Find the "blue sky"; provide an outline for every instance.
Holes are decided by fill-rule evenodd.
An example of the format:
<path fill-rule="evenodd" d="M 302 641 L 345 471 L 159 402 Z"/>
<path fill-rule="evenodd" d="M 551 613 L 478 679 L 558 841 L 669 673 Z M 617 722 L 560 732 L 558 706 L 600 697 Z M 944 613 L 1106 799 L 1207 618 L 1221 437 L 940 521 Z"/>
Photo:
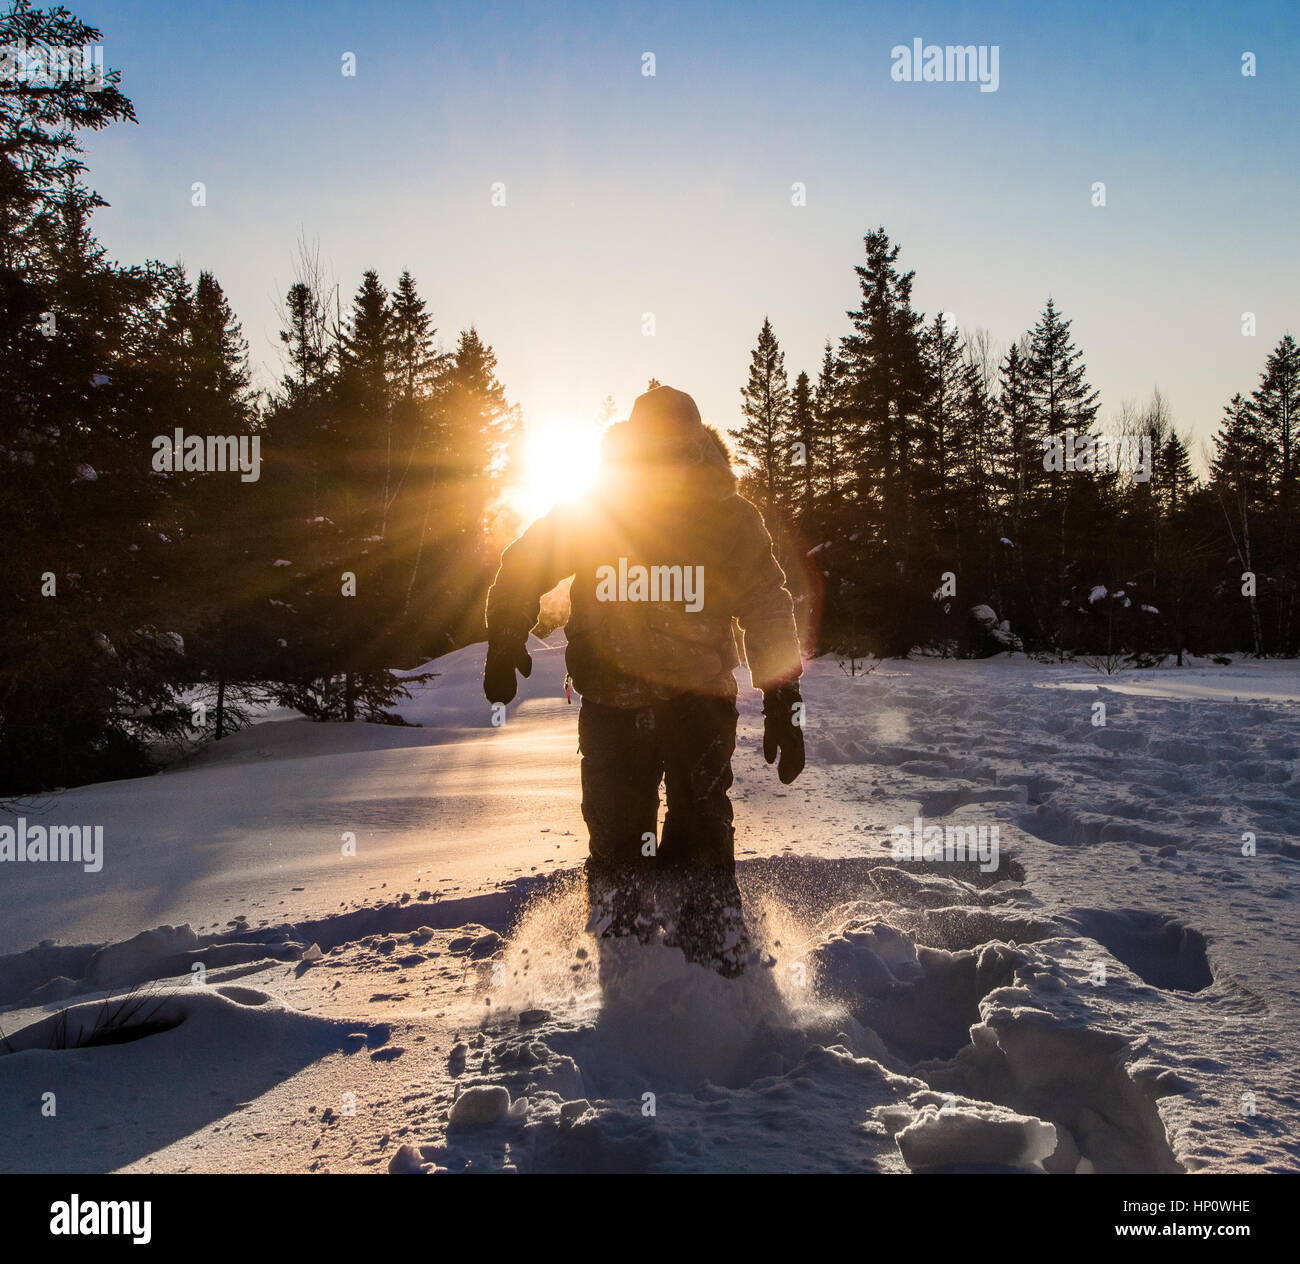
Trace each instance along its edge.
<path fill-rule="evenodd" d="M 1297 320 L 1300 262 L 1296 241 L 1299 30 L 1294 3 L 1095 5 L 1073 4 L 682 4 L 178 3 L 165 0 L 71 0 L 73 12 L 103 29 L 106 63 L 119 69 L 140 120 L 87 139 L 92 184 L 113 204 L 96 218 L 101 240 L 124 263 L 154 257 L 214 271 L 228 293 L 267 377 L 278 372 L 278 301 L 292 280 L 298 238 L 316 243 L 346 302 L 367 266 L 389 283 L 410 267 L 448 345 L 471 321 L 496 349 L 507 390 L 533 424 L 589 419 L 611 393 L 624 414 L 650 375 L 695 394 L 708 420 L 734 426 L 750 351 L 765 314 L 771 317 L 791 371 L 816 372 L 824 340 L 845 332 L 866 230 L 883 223 L 916 273 L 915 302 L 1009 343 L 1033 323 L 1050 293 L 1071 321 L 1107 415 L 1159 386 L 1194 439 L 1210 435 L 1231 392 L 1252 388 L 1269 349 Z M 897 83 L 890 78 L 891 49 L 918 36 L 927 43 L 999 46 L 999 90 L 983 94 L 973 83 Z M 1241 336 L 1241 312 L 1257 313 L 1258 336 Z M 1106 182 L 1107 206 L 1091 206 L 1092 182 Z M 207 206 L 191 206 L 192 182 L 207 184 Z M 792 182 L 807 184 L 807 206 L 791 206 Z M 505 182 L 506 206 L 490 206 L 492 182 Z M 1256 77 L 1241 75 L 1242 52 L 1257 55 Z M 356 53 L 356 77 L 340 74 L 342 53 Z M 644 52 L 655 53 L 655 77 L 641 75 Z M 654 312 L 656 335 L 642 335 L 644 312 Z"/>

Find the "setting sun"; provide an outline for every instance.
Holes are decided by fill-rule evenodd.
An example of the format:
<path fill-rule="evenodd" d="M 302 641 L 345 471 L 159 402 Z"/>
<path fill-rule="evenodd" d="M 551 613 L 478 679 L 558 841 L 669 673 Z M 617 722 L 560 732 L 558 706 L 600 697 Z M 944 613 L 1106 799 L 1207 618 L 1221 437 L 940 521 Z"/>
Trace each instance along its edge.
<path fill-rule="evenodd" d="M 579 496 L 591 487 L 595 479 L 599 463 L 600 429 L 597 425 L 576 423 L 565 420 L 552 420 L 530 426 L 524 450 L 522 479 L 511 486 L 506 501 L 526 524 L 545 514 L 558 502 Z"/>

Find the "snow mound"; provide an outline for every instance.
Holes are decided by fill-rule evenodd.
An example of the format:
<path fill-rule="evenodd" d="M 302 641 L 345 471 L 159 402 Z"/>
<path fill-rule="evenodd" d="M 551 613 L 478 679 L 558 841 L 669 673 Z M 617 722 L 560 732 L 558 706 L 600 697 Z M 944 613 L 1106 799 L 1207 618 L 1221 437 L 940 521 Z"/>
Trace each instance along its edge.
<path fill-rule="evenodd" d="M 953 1100 L 940 1106 L 925 1101 L 917 1115 L 894 1136 L 908 1167 L 915 1172 L 955 1167 L 969 1170 L 973 1167 L 1043 1171 L 1042 1162 L 1057 1149 L 1057 1134 L 1054 1125 L 998 1107 L 976 1102 Z"/>

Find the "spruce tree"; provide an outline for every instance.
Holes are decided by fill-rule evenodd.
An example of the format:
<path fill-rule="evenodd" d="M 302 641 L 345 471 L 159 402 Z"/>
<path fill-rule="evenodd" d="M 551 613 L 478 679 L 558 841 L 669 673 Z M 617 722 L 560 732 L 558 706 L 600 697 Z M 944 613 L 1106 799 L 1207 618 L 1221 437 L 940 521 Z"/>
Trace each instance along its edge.
<path fill-rule="evenodd" d="M 351 311 L 339 337 L 336 406 L 339 411 L 337 463 L 335 485 L 337 523 L 347 539 L 366 544 L 381 543 L 393 471 L 391 390 L 393 335 L 388 296 L 375 271 L 367 270 L 355 295 Z"/>
<path fill-rule="evenodd" d="M 743 424 L 734 433 L 736 446 L 747 469 L 746 485 L 762 511 L 774 522 L 787 507 L 791 450 L 791 399 L 784 357 L 769 320 L 766 316 L 751 355 L 748 381 L 741 389 Z"/>
<path fill-rule="evenodd" d="M 913 273 L 897 270 L 898 250 L 881 227 L 864 237 L 867 262 L 855 268 L 861 292 L 860 306 L 848 313 L 854 331 L 841 339 L 837 374 L 841 387 L 840 407 L 857 530 L 851 531 L 842 548 L 849 574 L 842 576 L 837 600 L 851 627 L 858 628 L 873 620 L 881 652 L 892 655 L 905 654 L 916 642 L 929 609 L 931 545 L 922 502 L 928 488 L 926 425 L 921 415 L 928 382 L 921 347 L 922 316 L 913 310 L 911 300 Z"/>
<path fill-rule="evenodd" d="M 841 339 L 839 369 L 848 433 L 847 437 L 857 502 L 877 506 L 879 535 L 905 561 L 914 538 L 914 498 L 920 475 L 917 465 L 923 446 L 921 410 L 928 382 L 921 349 L 922 316 L 911 309 L 912 272 L 900 273 L 896 265 L 899 251 L 881 227 L 864 237 L 868 263 L 855 267 L 862 295 L 860 307 L 848 313 L 854 332 Z"/>
<path fill-rule="evenodd" d="M 926 388 L 921 411 L 922 463 L 927 466 L 927 480 L 932 497 L 931 518 L 938 529 L 951 533 L 957 529 L 957 499 L 953 476 L 964 451 L 969 451 L 968 437 L 965 433 L 966 409 L 969 399 L 969 385 L 962 341 L 956 327 L 939 312 L 925 329 L 921 342 Z"/>
<path fill-rule="evenodd" d="M 510 404 L 498 376 L 496 354 L 472 326 L 460 334 L 446 379 L 445 410 L 447 431 L 446 458 L 439 486 L 439 506 L 426 604 L 438 611 L 438 635 L 442 640 L 441 648 L 470 641 L 481 635 L 483 614 L 482 600 L 493 571 L 499 544 L 495 512 L 500 489 L 507 483 L 523 432 L 518 407 Z"/>
<path fill-rule="evenodd" d="M 411 601 L 433 515 L 446 440 L 444 412 L 446 381 L 452 357 L 438 350 L 434 322 L 410 272 L 404 270 L 390 299 L 394 373 L 396 392 L 392 411 L 393 445 L 400 468 L 391 480 L 385 506 L 383 533 L 401 595 L 403 619 L 411 616 Z M 422 627 L 418 618 L 405 636 L 414 649 Z"/>
<path fill-rule="evenodd" d="M 1250 402 L 1237 392 L 1224 409 L 1224 419 L 1214 441 L 1215 449 L 1211 467 L 1211 483 L 1223 516 L 1235 564 L 1225 578 L 1224 586 L 1230 600 L 1242 581 L 1234 582 L 1237 573 L 1255 575 L 1255 583 L 1247 598 L 1248 623 L 1251 648 L 1257 656 L 1264 652 L 1263 630 L 1257 591 L 1259 578 L 1255 538 L 1270 498 L 1269 486 L 1275 457 L 1263 437 L 1258 418 Z"/>
<path fill-rule="evenodd" d="M 792 498 L 800 525 L 806 529 L 815 512 L 815 468 L 822 459 L 822 444 L 818 430 L 811 383 L 807 372 L 802 371 L 797 375 L 791 398 L 790 431 L 792 440 L 799 445 L 792 463 L 793 484 Z"/>
<path fill-rule="evenodd" d="M 1274 642 L 1276 653 L 1293 654 L 1296 648 L 1295 604 L 1296 600 L 1295 529 L 1297 468 L 1295 447 L 1300 401 L 1300 350 L 1291 335 L 1287 333 L 1268 357 L 1260 384 L 1251 397 L 1252 412 L 1257 421 L 1261 439 L 1272 454 L 1272 465 L 1276 473 L 1275 509 L 1271 517 L 1271 536 L 1275 544 L 1275 565 L 1278 574 Z"/>
<path fill-rule="evenodd" d="M 814 414 L 817 438 L 818 460 L 814 481 L 820 496 L 826 501 L 833 502 L 836 498 L 843 475 L 844 455 L 843 413 L 838 373 L 838 361 L 833 344 L 829 340 L 825 345 L 814 397 Z"/>
<path fill-rule="evenodd" d="M 1079 439 L 1086 437 L 1090 432 L 1099 407 L 1098 394 L 1089 386 L 1082 351 L 1075 347 L 1070 334 L 1070 321 L 1060 316 L 1051 297 L 1031 334 L 1027 368 L 1032 433 L 1037 440 L 1058 438 L 1071 429 Z M 1040 485 L 1047 485 L 1051 495 L 1059 495 L 1069 481 L 1057 478 L 1047 479 L 1040 459 L 1034 472 Z"/>
<path fill-rule="evenodd" d="M 182 535 L 185 572 L 178 590 L 185 613 L 188 679 L 199 687 L 198 697 L 212 707 L 213 736 L 218 739 L 248 720 L 247 704 L 261 697 L 255 683 L 261 670 L 269 669 L 264 652 L 268 621 L 258 598 L 266 599 L 268 567 L 262 516 L 266 509 L 260 471 L 256 482 L 244 480 L 240 473 L 211 472 L 190 476 L 185 492 L 186 510 Z M 256 398 L 250 384 L 247 343 L 221 287 L 212 273 L 201 272 L 192 294 L 176 302 L 186 326 L 186 352 L 183 358 L 182 407 L 178 420 L 189 434 L 251 437 L 260 430 Z"/>

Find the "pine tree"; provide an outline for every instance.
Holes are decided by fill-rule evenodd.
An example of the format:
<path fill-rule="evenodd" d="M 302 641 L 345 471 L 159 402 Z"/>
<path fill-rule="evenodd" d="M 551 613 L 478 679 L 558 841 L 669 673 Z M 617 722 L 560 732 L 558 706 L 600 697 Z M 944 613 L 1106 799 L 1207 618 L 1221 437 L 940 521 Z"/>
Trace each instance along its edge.
<path fill-rule="evenodd" d="M 287 349 L 288 369 L 282 380 L 283 391 L 289 400 L 295 402 L 308 399 L 321 389 L 324 379 L 331 367 L 332 353 L 327 334 L 327 318 L 318 289 L 301 279 L 290 287 L 285 299 L 285 317 L 289 328 L 280 331 L 280 339 Z"/>
<path fill-rule="evenodd" d="M 1239 572 L 1258 576 L 1252 533 L 1267 504 L 1273 455 L 1263 437 L 1257 416 L 1250 402 L 1237 392 L 1224 409 L 1224 420 L 1214 440 L 1215 450 L 1211 465 L 1212 485 L 1222 512 Z M 1253 590 L 1248 598 L 1249 624 L 1253 653 L 1263 654 L 1263 632 L 1257 595 Z M 1235 587 L 1229 575 L 1227 587 L 1230 594 Z"/>
<path fill-rule="evenodd" d="M 256 685 L 258 669 L 269 666 L 260 652 L 265 641 L 265 617 L 257 598 L 265 599 L 267 567 L 271 560 L 264 552 L 261 488 L 234 473 L 209 473 L 193 476 L 186 490 L 182 534 L 184 574 L 175 604 L 183 609 L 189 681 L 200 686 L 198 697 L 213 707 L 213 735 L 217 740 L 249 718 L 246 704 L 261 697 Z M 185 327 L 186 352 L 180 360 L 184 375 L 179 394 L 183 402 L 179 420 L 187 433 L 206 435 L 249 435 L 260 428 L 256 398 L 250 386 L 247 342 L 222 290 L 212 273 L 201 272 L 192 294 L 177 295 L 174 308 Z"/>
<path fill-rule="evenodd" d="M 439 611 L 439 649 L 468 642 L 481 635 L 483 597 L 495 563 L 495 548 L 488 546 L 496 530 L 495 509 L 500 488 L 505 486 L 523 434 L 518 407 L 510 404 L 497 375 L 497 358 L 473 326 L 460 334 L 447 377 L 445 398 L 446 432 L 445 459 L 439 483 L 439 531 L 432 544 L 434 586 L 428 592 L 425 603 Z"/>
<path fill-rule="evenodd" d="M 1211 472 L 1213 481 L 1228 490 L 1233 498 L 1252 512 L 1263 512 L 1271 497 L 1271 489 L 1276 477 L 1276 455 L 1267 442 L 1252 402 L 1237 392 L 1224 408 L 1224 419 L 1213 440 L 1214 450 L 1211 459 Z"/>
<path fill-rule="evenodd" d="M 392 351 L 392 370 L 401 397 L 408 400 L 416 398 L 432 389 L 445 367 L 449 357 L 436 351 L 435 339 L 437 331 L 409 270 L 404 270 L 391 297 L 390 324 Z"/>
<path fill-rule="evenodd" d="M 1099 501 L 1105 482 L 1087 471 L 1046 469 L 1045 447 L 1036 460 L 1026 457 L 1027 491 L 1034 512 L 1021 560 L 1034 559 L 1032 587 L 1037 590 L 1040 614 L 1055 613 L 1041 629 L 1057 652 L 1064 652 L 1069 634 L 1060 612 L 1079 608 L 1083 596 L 1096 582 L 1096 540 L 1090 533 L 1102 511 Z M 1060 316 L 1051 297 L 1032 333 L 1026 362 L 1031 434 L 1041 443 L 1067 441 L 1070 430 L 1078 441 L 1089 437 L 1099 406 L 1097 393 L 1088 384 L 1082 352 L 1073 345 L 1069 321 Z"/>
<path fill-rule="evenodd" d="M 918 464 L 924 445 L 921 409 L 928 383 L 920 345 L 923 319 L 911 306 L 912 272 L 900 273 L 896 266 L 899 251 L 881 227 L 864 238 L 868 263 L 855 267 L 863 299 L 858 309 L 848 313 L 855 331 L 841 340 L 839 369 L 850 459 L 858 504 L 877 506 L 880 536 L 905 564 L 914 541 L 914 503 L 920 475 Z"/>
<path fill-rule="evenodd" d="M 1029 343 L 1023 338 L 1020 343 L 1013 343 L 999 370 L 999 391 L 998 408 L 1003 424 L 1005 448 L 1004 461 L 1006 493 L 1012 530 L 1018 535 L 1022 529 L 1025 506 L 1035 463 L 1041 468 L 1042 450 L 1035 422 L 1027 360 Z M 1017 538 L 1012 543 L 1024 543 Z"/>
<path fill-rule="evenodd" d="M 375 271 L 367 270 L 355 295 L 347 322 L 340 332 L 336 396 L 340 419 L 335 488 L 339 513 L 336 520 L 347 537 L 359 542 L 378 543 L 382 540 L 392 476 L 392 399 L 390 389 L 392 373 L 393 329 L 388 296 Z"/>
<path fill-rule="evenodd" d="M 747 469 L 746 483 L 760 509 L 774 522 L 787 507 L 791 448 L 791 399 L 784 359 L 769 319 L 765 317 L 751 360 L 747 384 L 741 388 L 743 424 L 734 434 L 737 448 Z"/>
<path fill-rule="evenodd" d="M 1172 519 L 1184 511 L 1191 493 L 1197 481 L 1192 468 L 1189 448 L 1186 439 L 1175 431 L 1171 430 L 1156 458 L 1160 472 L 1159 488 L 1162 498 L 1161 510 L 1165 517 Z"/>
<path fill-rule="evenodd" d="M 1276 544 L 1276 566 L 1278 577 L 1275 649 L 1278 653 L 1289 654 L 1295 651 L 1295 624 L 1296 578 L 1294 557 L 1297 467 L 1295 449 L 1297 420 L 1300 413 L 1300 350 L 1291 335 L 1287 333 L 1268 357 L 1259 387 L 1252 393 L 1251 406 L 1263 442 L 1269 449 L 1276 474 L 1276 503 L 1271 534 Z"/>
<path fill-rule="evenodd" d="M 1078 439 L 1086 437 L 1090 432 L 1099 407 L 1098 394 L 1088 385 L 1082 352 L 1074 346 L 1070 333 L 1070 322 L 1058 314 L 1053 299 L 1049 298 L 1042 315 L 1032 332 L 1026 365 L 1029 403 L 1031 412 L 1030 428 L 1036 440 L 1055 439 L 1072 429 Z M 1071 484 L 1065 479 L 1048 477 L 1040 461 L 1032 469 L 1039 485 L 1047 487 L 1052 496 L 1062 495 Z"/>
<path fill-rule="evenodd" d="M 922 411 L 928 381 L 921 348 L 922 317 L 911 306 L 913 273 L 897 271 L 898 250 L 881 227 L 863 238 L 868 262 L 855 268 L 862 296 L 859 308 L 848 313 L 854 331 L 841 339 L 837 375 L 840 385 L 839 414 L 850 472 L 855 527 L 842 551 L 849 575 L 842 575 L 836 599 L 851 628 L 861 628 L 870 618 L 877 629 L 877 643 L 885 654 L 906 654 L 916 642 L 921 624 L 928 612 L 931 586 L 925 571 L 933 555 L 923 508 L 931 474 L 925 466 L 930 446 Z"/>
<path fill-rule="evenodd" d="M 940 313 L 936 315 L 922 335 L 921 342 L 926 388 L 921 410 L 923 426 L 919 433 L 924 441 L 922 460 L 927 464 L 933 500 L 931 509 L 932 521 L 941 531 L 954 532 L 958 526 L 956 489 L 952 484 L 952 477 L 963 450 L 969 450 L 968 437 L 965 433 L 966 407 L 969 401 L 969 385 L 962 342 L 956 327 Z"/>
<path fill-rule="evenodd" d="M 990 391 L 997 374 L 997 359 L 981 330 L 976 336 L 980 345 L 965 341 L 959 387 L 961 397 L 953 463 L 954 485 L 954 515 L 963 571 L 971 577 L 970 590 L 999 612 L 1003 609 L 1001 554 L 1001 533 L 997 530 L 1000 492 L 998 459 L 1005 445 L 998 409 Z M 962 607 L 969 610 L 969 604 L 963 600 Z"/>
<path fill-rule="evenodd" d="M 437 331 L 409 271 L 403 272 L 391 298 L 393 355 L 397 394 L 393 407 L 393 444 L 401 466 L 386 498 L 383 532 L 398 570 L 403 616 L 409 616 L 415 581 L 418 576 L 432 516 L 446 440 L 444 408 L 447 376 L 453 358 L 435 347 Z"/>
<path fill-rule="evenodd" d="M 1207 586 L 1203 581 L 1206 565 L 1215 553 L 1213 519 L 1196 510 L 1199 488 L 1192 466 L 1187 442 L 1166 419 L 1163 401 L 1157 392 L 1149 413 L 1153 437 L 1152 458 L 1154 467 L 1151 480 L 1155 502 L 1155 545 L 1152 562 L 1152 591 L 1160 617 L 1168 631 L 1177 664 L 1181 667 L 1189 629 L 1189 618 L 1199 593 L 1203 593 Z M 1154 444 L 1154 435 L 1162 437 L 1158 447 Z"/>
<path fill-rule="evenodd" d="M 823 500 L 834 501 L 837 496 L 843 475 L 844 447 L 842 419 L 843 413 L 838 373 L 839 363 L 833 345 L 829 340 L 825 345 L 814 398 L 814 414 L 817 438 L 817 470 L 814 482 Z"/>
<path fill-rule="evenodd" d="M 792 498 L 800 525 L 805 527 L 811 522 L 815 509 L 815 468 L 822 455 L 822 444 L 818 432 L 811 384 L 807 372 L 801 371 L 797 376 L 791 397 L 790 426 L 791 438 L 796 445 L 792 462 Z"/>
<path fill-rule="evenodd" d="M 42 210 L 50 207 L 69 189 L 79 189 L 85 197 L 86 216 L 106 203 L 80 183 L 85 169 L 78 131 L 99 131 L 118 121 L 137 121 L 132 103 L 119 91 L 120 72 L 108 69 L 101 85 L 70 78 L 51 86 L 32 84 L 19 80 L 0 81 L 0 267 L 22 269 L 30 276 L 40 265 L 41 252 L 30 238 Z M 83 48 L 101 42 L 102 32 L 76 18 L 63 6 L 47 10 L 33 9 L 30 0 L 11 0 L 11 8 L 0 16 L 0 48 L 57 49 Z"/>

